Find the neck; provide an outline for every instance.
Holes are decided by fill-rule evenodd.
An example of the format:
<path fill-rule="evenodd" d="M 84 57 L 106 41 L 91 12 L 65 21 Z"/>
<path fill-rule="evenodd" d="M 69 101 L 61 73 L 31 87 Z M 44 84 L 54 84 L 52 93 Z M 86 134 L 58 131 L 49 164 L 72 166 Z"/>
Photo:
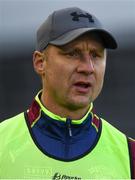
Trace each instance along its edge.
<path fill-rule="evenodd" d="M 88 105 L 88 106 L 84 108 L 72 109 L 72 110 L 64 106 L 56 104 L 53 102 L 52 102 L 50 98 L 48 99 L 43 92 L 41 96 L 41 101 L 44 106 L 50 111 L 55 114 L 60 116 L 61 117 L 68 118 L 76 120 L 78 119 L 78 120 L 80 119 L 86 114 L 90 107 L 90 105 Z"/>

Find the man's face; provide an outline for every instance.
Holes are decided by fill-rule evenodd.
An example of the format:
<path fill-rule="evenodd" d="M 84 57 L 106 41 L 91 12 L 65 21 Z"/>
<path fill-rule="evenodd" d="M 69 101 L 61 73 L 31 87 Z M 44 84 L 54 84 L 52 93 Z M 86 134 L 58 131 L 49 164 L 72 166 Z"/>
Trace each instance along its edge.
<path fill-rule="evenodd" d="M 44 73 L 42 74 L 43 88 L 43 92 L 45 96 L 45 102 L 48 102 L 56 106 L 61 106 L 66 108 L 70 110 L 75 110 L 83 108 L 88 108 L 90 103 L 95 100 L 95 99 L 99 94 L 102 88 L 105 70 L 106 64 L 106 51 L 103 46 L 101 42 L 95 35 L 84 35 L 66 45 L 60 47 L 51 45 L 50 44 L 44 54 L 46 59 L 44 61 Z"/>

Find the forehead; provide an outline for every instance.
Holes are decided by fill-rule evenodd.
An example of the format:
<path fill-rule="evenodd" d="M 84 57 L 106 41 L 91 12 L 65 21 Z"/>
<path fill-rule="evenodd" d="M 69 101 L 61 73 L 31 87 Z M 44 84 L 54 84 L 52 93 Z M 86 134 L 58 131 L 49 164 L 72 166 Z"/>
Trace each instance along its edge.
<path fill-rule="evenodd" d="M 105 49 L 104 46 L 102 38 L 99 36 L 99 34 L 92 32 L 91 33 L 87 33 L 83 35 L 80 36 L 74 40 L 67 44 L 62 46 L 61 47 L 65 49 L 66 48 L 74 47 L 78 47 L 79 48 L 84 47 L 84 48 L 89 46 L 92 47 L 96 48 Z"/>

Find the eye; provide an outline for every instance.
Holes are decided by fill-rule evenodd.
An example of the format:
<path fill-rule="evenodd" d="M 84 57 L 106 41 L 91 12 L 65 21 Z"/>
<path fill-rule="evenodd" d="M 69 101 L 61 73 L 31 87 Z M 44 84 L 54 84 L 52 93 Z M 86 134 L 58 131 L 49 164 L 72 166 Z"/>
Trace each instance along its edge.
<path fill-rule="evenodd" d="M 96 59 L 100 57 L 100 55 L 96 52 L 94 51 L 90 53 L 90 55 L 92 59 Z"/>
<path fill-rule="evenodd" d="M 65 54 L 69 57 L 73 58 L 77 58 L 81 55 L 80 54 L 78 51 L 74 50 L 69 52 L 68 52 Z"/>
<path fill-rule="evenodd" d="M 97 53 L 96 52 L 92 52 L 91 55 L 92 58 L 96 58 L 97 57 Z"/>

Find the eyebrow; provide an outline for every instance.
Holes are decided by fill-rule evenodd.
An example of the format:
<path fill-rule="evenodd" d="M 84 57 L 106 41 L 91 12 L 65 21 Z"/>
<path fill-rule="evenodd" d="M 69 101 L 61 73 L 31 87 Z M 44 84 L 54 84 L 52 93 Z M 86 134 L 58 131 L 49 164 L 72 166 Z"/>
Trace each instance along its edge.
<path fill-rule="evenodd" d="M 63 46 L 59 46 L 58 48 L 64 52 L 66 53 L 67 51 L 67 53 L 71 51 L 76 51 L 81 52 L 84 50 L 82 48 L 78 47 L 76 47 L 76 45 L 72 47 L 72 44 L 67 44 Z M 92 47 L 89 51 L 93 52 L 93 51 L 101 53 L 104 52 L 104 48 L 100 48 Z"/>
<path fill-rule="evenodd" d="M 72 45 L 67 44 L 63 46 L 57 46 L 60 50 L 65 51 L 70 51 L 74 49 L 72 48 L 76 49 L 80 49 L 78 48 L 72 47 Z"/>

